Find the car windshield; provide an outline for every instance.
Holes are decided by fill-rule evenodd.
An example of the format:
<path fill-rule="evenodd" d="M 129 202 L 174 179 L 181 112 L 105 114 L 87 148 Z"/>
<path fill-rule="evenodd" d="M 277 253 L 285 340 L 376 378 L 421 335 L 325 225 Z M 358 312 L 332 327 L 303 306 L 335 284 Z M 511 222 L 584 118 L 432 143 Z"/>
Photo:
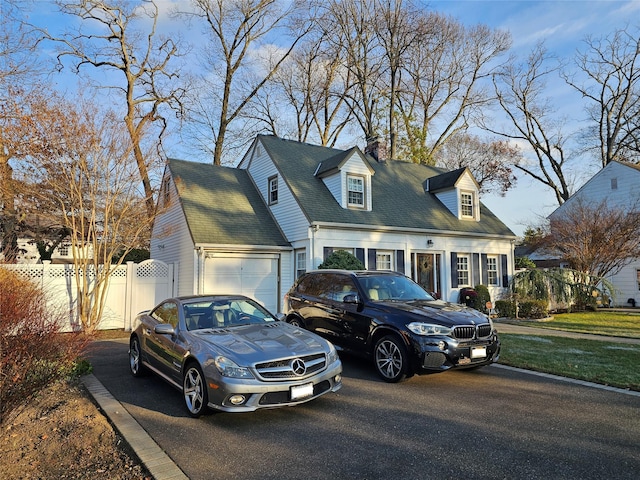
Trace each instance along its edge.
<path fill-rule="evenodd" d="M 378 276 L 367 276 L 360 279 L 366 293 L 370 300 L 378 301 L 391 300 L 400 300 L 404 301 L 411 300 L 425 300 L 430 301 L 435 299 L 420 286 L 408 278 L 401 276 L 380 275 Z"/>
<path fill-rule="evenodd" d="M 193 330 L 213 328 L 223 328 L 244 325 L 271 322 L 276 321 L 271 314 L 259 305 L 251 300 L 230 298 L 228 299 L 203 300 L 186 303 L 183 307 L 186 325 L 188 330 Z"/>

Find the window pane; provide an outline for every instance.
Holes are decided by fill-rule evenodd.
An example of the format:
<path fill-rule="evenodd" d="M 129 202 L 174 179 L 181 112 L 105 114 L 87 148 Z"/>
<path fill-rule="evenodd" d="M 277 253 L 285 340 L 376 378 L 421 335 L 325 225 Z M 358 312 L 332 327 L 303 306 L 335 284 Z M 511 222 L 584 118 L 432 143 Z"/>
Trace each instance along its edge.
<path fill-rule="evenodd" d="M 461 193 L 461 212 L 463 216 L 473 216 L 473 195 L 466 193 Z"/>
<path fill-rule="evenodd" d="M 376 252 L 376 270 L 392 270 L 392 254 L 389 252 Z"/>
<path fill-rule="evenodd" d="M 469 286 L 469 258 L 465 256 L 458 256 L 457 259 L 458 281 L 458 286 Z"/>
<path fill-rule="evenodd" d="M 296 252 L 296 278 L 300 278 L 299 277 L 306 272 L 306 251 L 298 251 L 300 252 Z"/>
<path fill-rule="evenodd" d="M 359 177 L 347 177 L 348 197 L 348 204 L 351 205 L 364 206 L 364 183 L 363 178 Z"/>
<path fill-rule="evenodd" d="M 487 264 L 488 284 L 493 286 L 498 285 L 498 268 L 497 257 L 487 257 Z"/>
<path fill-rule="evenodd" d="M 269 204 L 272 204 L 277 203 L 278 199 L 278 181 L 277 177 L 274 177 L 269 179 Z"/>

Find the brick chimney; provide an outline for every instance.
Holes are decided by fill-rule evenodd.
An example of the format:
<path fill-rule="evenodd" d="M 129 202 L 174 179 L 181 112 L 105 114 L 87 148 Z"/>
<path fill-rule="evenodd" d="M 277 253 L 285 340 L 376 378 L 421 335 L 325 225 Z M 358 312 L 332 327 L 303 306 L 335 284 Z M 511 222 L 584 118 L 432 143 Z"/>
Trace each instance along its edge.
<path fill-rule="evenodd" d="M 365 148 L 364 153 L 372 156 L 376 160 L 381 163 L 386 162 L 388 155 L 386 142 L 379 136 L 375 136 L 367 139 L 367 145 Z"/>

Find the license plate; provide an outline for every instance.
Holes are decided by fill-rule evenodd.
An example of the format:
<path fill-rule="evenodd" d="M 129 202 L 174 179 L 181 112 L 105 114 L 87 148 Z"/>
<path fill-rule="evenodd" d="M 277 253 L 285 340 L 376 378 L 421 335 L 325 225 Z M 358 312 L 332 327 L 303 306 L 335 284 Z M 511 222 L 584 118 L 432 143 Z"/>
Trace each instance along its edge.
<path fill-rule="evenodd" d="M 291 400 L 295 400 L 312 396 L 313 394 L 313 383 L 297 386 L 291 386 Z"/>
<path fill-rule="evenodd" d="M 482 346 L 484 347 L 472 347 L 471 350 L 471 358 L 483 358 L 487 356 L 486 349 L 486 347 Z"/>

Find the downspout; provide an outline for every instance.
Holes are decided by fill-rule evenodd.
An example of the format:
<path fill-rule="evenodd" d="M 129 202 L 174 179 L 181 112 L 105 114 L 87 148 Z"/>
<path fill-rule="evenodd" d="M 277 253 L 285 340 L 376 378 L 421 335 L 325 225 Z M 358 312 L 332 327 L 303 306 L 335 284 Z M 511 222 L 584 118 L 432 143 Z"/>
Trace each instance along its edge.
<path fill-rule="evenodd" d="M 196 294 L 202 294 L 204 286 L 204 262 L 205 258 L 204 251 L 203 247 L 198 247 L 197 255 L 198 261 L 197 259 L 198 266 L 197 273 L 197 277 Z"/>
<path fill-rule="evenodd" d="M 309 266 L 311 270 L 312 270 L 318 267 L 315 264 L 315 252 L 316 240 L 315 235 L 319 228 L 318 224 L 313 224 L 309 226 L 311 231 L 310 246 L 310 262 Z"/>

